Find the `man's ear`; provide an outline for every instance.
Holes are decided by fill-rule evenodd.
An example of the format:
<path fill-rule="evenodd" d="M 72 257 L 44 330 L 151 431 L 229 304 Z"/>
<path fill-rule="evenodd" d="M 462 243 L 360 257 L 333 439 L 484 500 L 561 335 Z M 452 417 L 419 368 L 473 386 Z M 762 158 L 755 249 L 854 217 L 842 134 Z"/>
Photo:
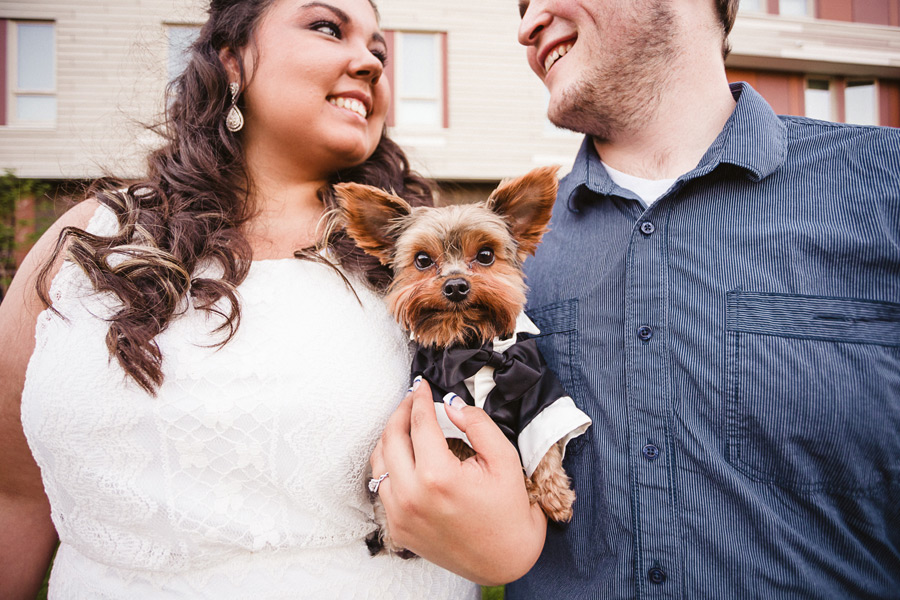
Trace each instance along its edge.
<path fill-rule="evenodd" d="M 548 230 L 547 226 L 550 219 L 558 188 L 557 174 L 559 166 L 536 168 L 522 177 L 503 181 L 487 200 L 487 207 L 506 220 L 518 245 L 519 259 L 524 260 L 527 255 L 533 255 L 542 237 Z"/>
<path fill-rule="evenodd" d="M 403 218 L 409 215 L 413 209 L 408 203 L 399 197 L 372 186 L 353 183 L 342 183 L 335 185 L 335 194 L 344 227 L 360 248 L 379 259 L 382 264 L 389 265 L 396 241 L 403 228 Z"/>

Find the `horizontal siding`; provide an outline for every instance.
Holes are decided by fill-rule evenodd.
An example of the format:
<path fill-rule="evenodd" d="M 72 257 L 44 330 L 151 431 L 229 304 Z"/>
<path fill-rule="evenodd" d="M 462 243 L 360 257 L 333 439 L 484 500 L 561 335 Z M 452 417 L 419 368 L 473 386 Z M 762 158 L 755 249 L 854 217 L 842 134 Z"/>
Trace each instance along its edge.
<path fill-rule="evenodd" d="M 204 18 L 204 0 L 31 0 L 0 3 L 0 18 L 55 19 L 58 47 L 58 123 L 51 129 L 0 128 L 0 169 L 13 168 L 22 177 L 89 178 L 108 173 L 131 177 L 141 174 L 143 157 L 155 140 L 140 124 L 153 122 L 162 107 L 167 61 L 166 23 L 200 23 Z M 490 181 L 515 175 L 542 164 L 560 164 L 567 170 L 581 141 L 579 135 L 552 131 L 545 118 L 545 91 L 524 60 L 525 51 L 516 41 L 519 18 L 514 0 L 379 0 L 382 28 L 448 32 L 449 129 L 424 130 L 394 128 L 391 133 L 409 152 L 414 165 L 427 175 L 445 180 Z M 729 61 L 731 67 L 900 78 L 900 35 L 897 28 L 785 18 L 768 15 L 740 15 L 733 34 L 734 52 Z M 893 106 L 893 95 L 884 103 Z"/>
<path fill-rule="evenodd" d="M 161 110 L 164 86 L 166 82 L 167 42 L 164 23 L 203 22 L 202 2 L 186 0 L 132 0 L 128 2 L 104 0 L 29 0 L 25 2 L 3 2 L 0 6 L 0 18 L 53 20 L 56 24 L 57 60 L 57 121 L 55 127 L 47 128 L 14 126 L 0 127 L 0 168 L 14 170 L 19 176 L 73 179 L 92 178 L 106 173 L 133 178 L 143 172 L 143 157 L 152 142 L 141 123 L 151 123 Z"/>
<path fill-rule="evenodd" d="M 758 68 L 814 72 L 836 75 L 872 76 L 896 79 L 900 73 L 900 29 L 895 27 L 757 14 L 742 14 L 737 19 L 731 37 L 733 49 L 728 65 L 740 68 Z"/>
<path fill-rule="evenodd" d="M 450 129 L 441 131 L 413 131 L 396 128 L 391 132 L 408 151 L 417 167 L 430 176 L 446 179 L 491 180 L 516 175 L 536 166 L 553 162 L 569 166 L 580 143 L 580 136 L 573 134 L 547 135 L 543 86 L 526 64 L 524 48 L 517 43 L 518 9 L 513 0 L 459 1 L 450 3 L 415 0 L 382 0 L 379 4 L 383 27 L 399 30 L 447 31 L 449 49 Z"/>

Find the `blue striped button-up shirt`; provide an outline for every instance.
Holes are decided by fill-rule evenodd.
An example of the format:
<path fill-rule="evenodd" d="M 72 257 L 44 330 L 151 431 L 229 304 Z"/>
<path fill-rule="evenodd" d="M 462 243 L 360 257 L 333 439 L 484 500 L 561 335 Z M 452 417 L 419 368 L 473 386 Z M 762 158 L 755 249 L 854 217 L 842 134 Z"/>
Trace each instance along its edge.
<path fill-rule="evenodd" d="M 684 175 L 650 208 L 611 181 L 588 140 L 561 186 L 550 230 L 536 256 L 525 263 L 531 287 L 527 312 L 541 329 L 540 349 L 580 407 L 593 419 L 593 427 L 570 445 L 565 463 L 578 494 L 574 520 L 566 525 L 551 524 L 542 557 L 529 575 L 507 587 L 507 599 L 622 598 L 900 598 L 900 130 L 835 124 L 778 115 L 746 83 L 731 87 L 738 105 L 719 136 L 694 170 Z"/>

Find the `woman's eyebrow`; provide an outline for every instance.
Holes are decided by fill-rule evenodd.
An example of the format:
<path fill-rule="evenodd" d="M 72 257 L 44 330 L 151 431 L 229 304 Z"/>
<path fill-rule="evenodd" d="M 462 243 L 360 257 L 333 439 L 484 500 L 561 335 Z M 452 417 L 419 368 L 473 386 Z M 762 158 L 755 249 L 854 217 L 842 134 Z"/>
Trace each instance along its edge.
<path fill-rule="evenodd" d="M 349 15 L 344 11 L 339 8 L 324 2 L 314 1 L 303 5 L 301 8 L 313 8 L 317 7 L 324 8 L 332 12 L 341 23 L 344 24 L 350 21 Z"/>
<path fill-rule="evenodd" d="M 344 11 L 337 7 L 324 2 L 314 1 L 305 4 L 300 8 L 323 8 L 332 12 L 341 23 L 343 25 L 347 23 L 351 20 L 349 15 Z M 387 46 L 386 40 L 380 33 L 376 32 L 371 37 L 372 41 L 379 43 L 385 46 Z"/>

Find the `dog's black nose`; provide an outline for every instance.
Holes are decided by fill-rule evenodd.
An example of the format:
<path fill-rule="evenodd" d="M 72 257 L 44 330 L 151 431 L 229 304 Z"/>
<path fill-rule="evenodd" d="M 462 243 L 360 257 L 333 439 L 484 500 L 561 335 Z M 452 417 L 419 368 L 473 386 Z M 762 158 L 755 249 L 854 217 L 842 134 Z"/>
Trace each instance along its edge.
<path fill-rule="evenodd" d="M 463 278 L 455 278 L 445 281 L 443 289 L 443 295 L 450 301 L 456 303 L 465 300 L 470 290 L 469 282 Z"/>

